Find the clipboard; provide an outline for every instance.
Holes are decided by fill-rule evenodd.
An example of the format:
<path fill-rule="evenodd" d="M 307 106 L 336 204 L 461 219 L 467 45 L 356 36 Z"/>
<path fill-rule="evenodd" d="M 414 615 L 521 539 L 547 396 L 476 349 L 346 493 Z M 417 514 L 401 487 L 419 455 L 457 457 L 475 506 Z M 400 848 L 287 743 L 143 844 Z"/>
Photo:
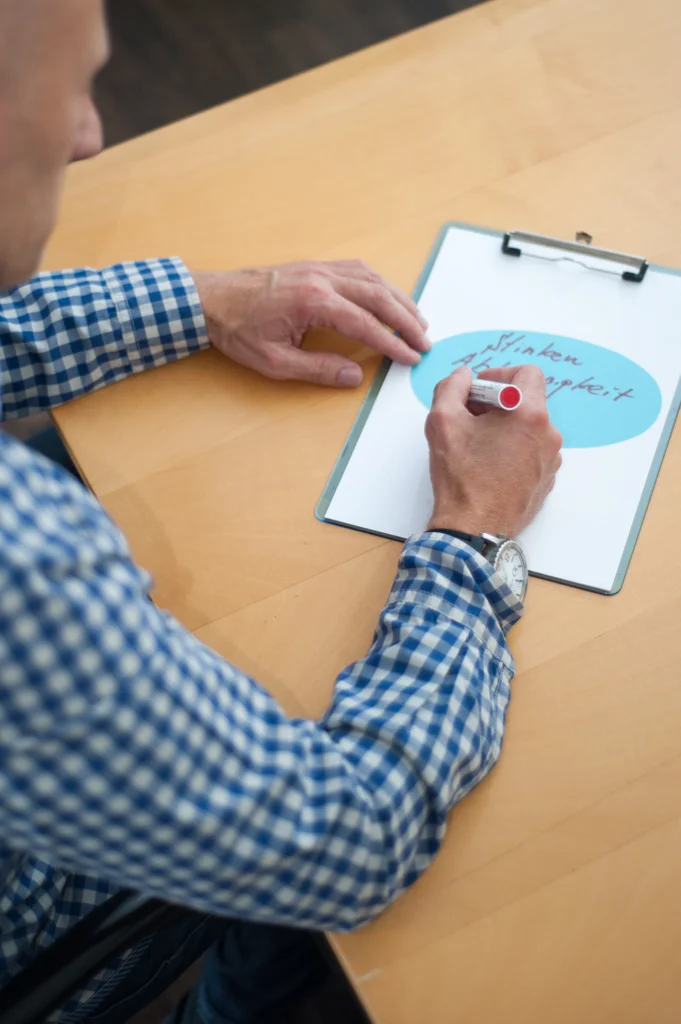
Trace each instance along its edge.
<path fill-rule="evenodd" d="M 632 298 L 638 289 L 657 293 L 663 280 L 668 283 L 662 289 L 681 316 L 681 270 L 649 264 L 644 258 L 593 246 L 590 236 L 582 234 L 570 241 L 519 231 L 504 232 L 454 221 L 443 225 L 413 293 L 414 301 L 420 303 L 453 232 L 473 240 L 493 257 L 495 267 L 523 266 L 534 275 L 538 267 L 544 281 L 558 280 L 559 275 L 586 271 L 607 284 L 604 291 L 617 293 L 625 304 L 641 305 L 640 301 Z M 681 325 L 676 338 L 670 339 L 671 351 L 678 353 L 675 383 L 656 424 L 654 449 L 647 461 L 644 478 L 632 514 L 620 539 L 616 564 L 611 564 L 611 574 L 594 580 L 586 572 L 576 578 L 563 571 L 546 571 L 547 558 L 538 557 L 533 565 L 531 540 L 528 551 L 531 575 L 602 594 L 615 595 L 622 587 L 681 403 Z M 316 517 L 326 523 L 357 529 L 395 540 L 402 540 L 426 527 L 415 517 L 413 530 L 390 528 L 390 516 L 385 517 L 386 529 L 380 516 L 338 515 L 337 498 L 352 467 L 359 446 L 364 446 L 368 423 L 372 428 L 372 415 L 383 400 L 387 381 L 402 370 L 385 359 L 376 373 L 315 510 Z M 452 303 L 457 301 L 457 280 L 452 280 Z M 432 338 L 436 349 L 441 340 L 437 335 Z M 517 361 L 532 362 L 532 358 L 525 357 Z M 613 400 L 630 397 L 623 393 Z M 525 531 L 519 540 L 524 543 Z"/>

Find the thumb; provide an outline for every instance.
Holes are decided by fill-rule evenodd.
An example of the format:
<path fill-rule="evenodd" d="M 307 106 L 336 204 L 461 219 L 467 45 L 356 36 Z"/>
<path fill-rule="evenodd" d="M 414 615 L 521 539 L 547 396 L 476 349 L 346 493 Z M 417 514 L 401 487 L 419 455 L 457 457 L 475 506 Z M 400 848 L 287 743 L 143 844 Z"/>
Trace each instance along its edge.
<path fill-rule="evenodd" d="M 294 380 L 304 381 L 324 386 L 346 388 L 356 387 L 363 381 L 363 373 L 361 367 L 351 360 L 335 353 L 308 351 L 291 347 L 281 355 L 279 376 Z"/>
<path fill-rule="evenodd" d="M 449 406 L 460 406 L 465 407 L 468 403 L 473 376 L 469 367 L 463 366 L 458 368 L 451 374 L 439 382 L 434 391 L 433 402 L 444 402 Z"/>

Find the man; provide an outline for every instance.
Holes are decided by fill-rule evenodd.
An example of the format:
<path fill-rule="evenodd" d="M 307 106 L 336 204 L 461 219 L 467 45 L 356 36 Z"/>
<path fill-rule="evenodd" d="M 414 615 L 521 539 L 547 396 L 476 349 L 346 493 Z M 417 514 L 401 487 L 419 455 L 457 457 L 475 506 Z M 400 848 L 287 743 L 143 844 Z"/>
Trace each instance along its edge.
<path fill-rule="evenodd" d="M 548 422 L 542 373 L 526 367 L 504 373 L 522 386 L 526 401 L 514 416 L 476 415 L 466 407 L 471 373 L 461 370 L 439 386 L 427 425 L 435 503 L 429 531 L 407 542 L 369 654 L 340 674 L 329 709 L 319 723 L 289 719 L 257 683 L 209 650 L 148 600 L 150 580 L 133 562 L 124 539 L 79 482 L 20 443 L 0 433 L 0 975 L 5 981 L 97 904 L 122 887 L 247 922 L 321 930 L 352 929 L 376 916 L 426 869 L 443 839 L 448 810 L 481 780 L 499 756 L 513 666 L 504 635 L 522 611 L 509 588 L 474 544 L 481 532 L 513 536 L 533 518 L 553 484 L 562 440 Z M 408 298 L 361 263 L 309 264 L 225 274 L 190 274 L 177 259 L 31 277 L 55 218 L 66 163 L 96 154 L 101 145 L 100 125 L 89 94 L 92 78 L 107 56 L 101 0 L 0 0 L 0 289 L 0 399 L 3 419 L 35 412 L 112 381 L 213 344 L 227 356 L 272 377 L 354 387 L 362 378 L 358 366 L 337 355 L 300 350 L 308 327 L 331 326 L 408 365 L 429 347 L 417 310 Z M 209 1024 L 258 1019 L 310 972 L 300 932 L 246 926 L 228 932 L 214 948 L 197 997 L 197 1018 Z M 126 1021 L 162 980 L 201 947 L 195 934 L 149 942 L 110 967 L 58 1014 L 60 1021 Z M 253 977 L 253 960 L 280 971 L 266 993 Z M 248 954 L 243 976 L 235 968 L 245 947 Z"/>

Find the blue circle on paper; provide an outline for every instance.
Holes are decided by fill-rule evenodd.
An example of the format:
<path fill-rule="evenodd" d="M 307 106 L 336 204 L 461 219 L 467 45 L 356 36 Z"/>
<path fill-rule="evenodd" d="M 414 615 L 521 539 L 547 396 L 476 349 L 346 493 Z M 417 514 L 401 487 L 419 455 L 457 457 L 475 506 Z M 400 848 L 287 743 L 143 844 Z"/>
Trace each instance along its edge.
<path fill-rule="evenodd" d="M 531 363 L 541 368 L 547 380 L 547 402 L 551 420 L 563 435 L 564 448 L 598 447 L 625 441 L 641 434 L 655 422 L 661 410 L 661 392 L 654 378 L 637 363 L 609 349 L 581 340 L 537 332 L 496 330 L 464 333 L 439 341 L 411 372 L 411 385 L 418 399 L 429 409 L 436 384 L 459 366 L 468 365 L 475 376 L 484 369 Z"/>

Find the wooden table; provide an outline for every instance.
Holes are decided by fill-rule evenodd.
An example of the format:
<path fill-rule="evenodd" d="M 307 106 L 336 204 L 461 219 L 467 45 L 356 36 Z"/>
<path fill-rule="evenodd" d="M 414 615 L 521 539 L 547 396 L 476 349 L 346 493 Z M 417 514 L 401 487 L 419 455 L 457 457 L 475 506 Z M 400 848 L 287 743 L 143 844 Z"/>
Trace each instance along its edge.
<path fill-rule="evenodd" d="M 64 217 L 46 258 L 51 267 L 178 253 L 193 267 L 232 267 L 305 258 L 364 257 L 406 289 L 413 285 L 441 222 L 456 219 L 568 236 L 583 228 L 602 244 L 681 266 L 681 5 L 675 0 L 503 0 L 485 5 L 115 149 L 70 171 Z M 535 580 L 530 586 L 526 618 L 511 636 L 518 667 L 503 759 L 491 777 L 455 812 L 444 849 L 431 871 L 376 924 L 335 944 L 349 975 L 374 1019 L 382 1024 L 540 1024 L 678 1022 L 681 1014 L 681 578 L 678 533 L 681 516 L 681 431 L 670 446 L 623 592 L 611 599 Z M 263 681 L 291 712 L 321 713 L 338 669 L 364 651 L 393 574 L 398 547 L 381 539 L 317 523 L 312 510 L 363 396 L 267 382 L 208 353 L 128 381 L 61 409 L 56 418 L 88 480 L 157 579 L 156 598 L 209 644 Z M 369 380 L 377 360 L 361 351 Z"/>

